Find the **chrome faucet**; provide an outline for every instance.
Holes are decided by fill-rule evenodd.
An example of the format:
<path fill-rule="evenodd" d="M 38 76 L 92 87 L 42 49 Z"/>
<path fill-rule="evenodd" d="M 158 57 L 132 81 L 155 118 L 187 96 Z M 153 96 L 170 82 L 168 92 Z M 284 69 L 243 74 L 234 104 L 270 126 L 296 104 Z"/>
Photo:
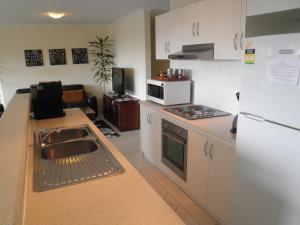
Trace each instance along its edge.
<path fill-rule="evenodd" d="M 44 134 L 46 135 L 40 138 L 40 143 L 41 147 L 45 147 L 47 144 L 43 142 L 50 136 L 48 135 L 50 135 L 55 132 L 60 133 L 61 132 L 61 128 L 58 128 L 54 129 L 50 130 L 52 131 L 48 131 L 48 133 Z"/>

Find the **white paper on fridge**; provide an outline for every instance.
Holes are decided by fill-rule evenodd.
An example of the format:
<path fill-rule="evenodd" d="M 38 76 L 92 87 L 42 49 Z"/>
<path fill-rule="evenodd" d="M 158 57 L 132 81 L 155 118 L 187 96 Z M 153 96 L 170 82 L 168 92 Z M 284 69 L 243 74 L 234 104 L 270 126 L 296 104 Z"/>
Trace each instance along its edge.
<path fill-rule="evenodd" d="M 300 60 L 292 57 L 274 57 L 269 60 L 268 69 L 268 77 L 271 82 L 281 84 L 297 85 L 299 81 L 300 71 Z"/>

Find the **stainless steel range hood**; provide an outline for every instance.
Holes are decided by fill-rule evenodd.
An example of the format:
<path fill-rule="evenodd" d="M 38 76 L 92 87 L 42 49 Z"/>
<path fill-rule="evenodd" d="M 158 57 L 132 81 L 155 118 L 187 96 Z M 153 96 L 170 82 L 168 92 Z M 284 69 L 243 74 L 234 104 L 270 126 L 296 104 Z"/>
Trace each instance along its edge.
<path fill-rule="evenodd" d="M 169 60 L 170 59 L 179 60 L 213 60 L 214 58 L 214 45 L 213 43 L 209 43 L 207 44 L 187 45 L 182 46 L 182 50 L 183 51 L 168 55 Z"/>

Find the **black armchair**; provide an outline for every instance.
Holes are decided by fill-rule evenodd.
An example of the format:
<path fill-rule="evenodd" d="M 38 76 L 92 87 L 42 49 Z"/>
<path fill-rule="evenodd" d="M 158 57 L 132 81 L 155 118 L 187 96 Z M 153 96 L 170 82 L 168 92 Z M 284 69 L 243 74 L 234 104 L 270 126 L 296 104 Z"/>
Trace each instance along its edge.
<path fill-rule="evenodd" d="M 0 104 L 0 117 L 1 117 L 4 111 L 4 107 L 3 104 Z"/>
<path fill-rule="evenodd" d="M 89 93 L 85 92 L 84 87 L 82 84 L 75 84 L 73 85 L 63 85 L 63 95 L 64 107 L 67 108 L 74 108 L 78 107 L 82 109 L 91 119 L 95 119 L 98 115 L 98 110 L 97 101 L 96 97 L 89 94 Z M 89 110 L 89 106 L 91 109 L 93 110 Z M 90 111 L 94 111 L 94 113 L 92 112 Z"/>

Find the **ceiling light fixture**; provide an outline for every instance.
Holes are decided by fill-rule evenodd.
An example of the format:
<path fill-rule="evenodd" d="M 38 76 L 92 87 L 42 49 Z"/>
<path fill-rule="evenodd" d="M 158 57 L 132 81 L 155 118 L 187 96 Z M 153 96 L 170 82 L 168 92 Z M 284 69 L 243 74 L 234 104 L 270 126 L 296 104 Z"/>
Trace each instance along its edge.
<path fill-rule="evenodd" d="M 51 18 L 55 19 L 59 19 L 61 18 L 66 14 L 63 12 L 49 12 L 47 13 Z"/>

